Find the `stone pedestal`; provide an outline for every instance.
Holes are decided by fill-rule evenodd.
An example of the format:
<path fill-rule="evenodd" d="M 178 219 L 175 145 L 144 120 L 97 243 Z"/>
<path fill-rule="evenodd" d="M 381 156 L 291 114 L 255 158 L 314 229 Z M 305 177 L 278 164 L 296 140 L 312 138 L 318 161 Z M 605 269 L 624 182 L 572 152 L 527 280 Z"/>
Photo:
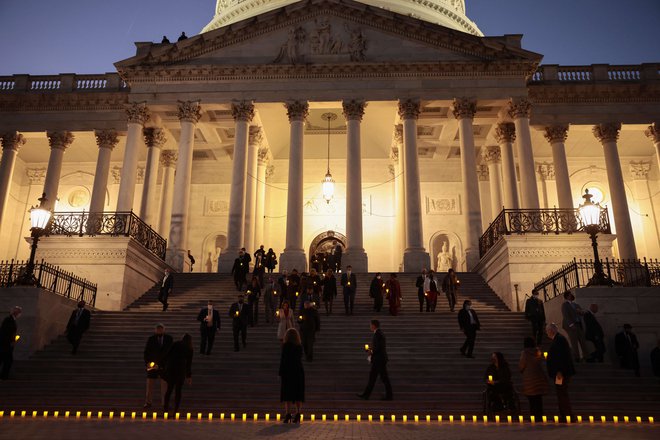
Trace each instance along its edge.
<path fill-rule="evenodd" d="M 279 259 L 278 268 L 279 272 L 286 270 L 290 273 L 294 268 L 299 272 L 306 271 L 307 263 L 307 258 L 304 251 L 288 250 L 283 253 L 281 253 Z M 342 266 L 344 262 L 344 257 L 342 255 Z"/>

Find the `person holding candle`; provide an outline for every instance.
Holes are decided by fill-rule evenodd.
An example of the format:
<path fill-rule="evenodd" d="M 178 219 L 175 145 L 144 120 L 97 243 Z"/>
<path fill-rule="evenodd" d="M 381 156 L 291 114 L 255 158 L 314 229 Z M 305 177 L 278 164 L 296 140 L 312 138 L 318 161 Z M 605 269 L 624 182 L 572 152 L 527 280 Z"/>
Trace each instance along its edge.
<path fill-rule="evenodd" d="M 261 284 L 256 276 L 253 276 L 246 290 L 247 298 L 248 310 L 249 308 L 248 321 L 250 326 L 253 327 L 258 324 L 258 307 L 259 299 L 261 296 Z"/>
<path fill-rule="evenodd" d="M 383 303 L 383 291 L 385 287 L 385 283 L 382 279 L 381 273 L 380 272 L 375 275 L 371 282 L 369 291 L 369 295 L 374 301 L 373 307 L 374 311 L 379 313 L 381 311 Z"/>
<path fill-rule="evenodd" d="M 327 317 L 332 313 L 332 308 L 334 300 L 337 295 L 337 286 L 335 277 L 332 269 L 328 269 L 326 272 L 324 277 L 321 282 L 323 289 L 322 297 L 324 304 Z"/>
<path fill-rule="evenodd" d="M 369 354 L 369 360 L 371 365 L 368 383 L 363 393 L 357 395 L 360 399 L 368 400 L 375 385 L 376 380 L 379 375 L 385 387 L 386 393 L 383 400 L 393 400 L 393 396 L 392 387 L 389 378 L 387 368 L 388 357 L 386 347 L 386 339 L 384 334 L 380 327 L 380 321 L 375 319 L 370 321 L 370 328 L 373 333 L 372 337 L 372 341 L 367 350 Z"/>
<path fill-rule="evenodd" d="M 279 303 L 278 304 L 278 308 L 282 306 L 283 301 L 288 299 L 288 287 L 289 283 L 288 278 L 288 274 L 287 270 L 283 270 L 277 280 L 280 287 L 279 291 L 280 295 Z"/>
<path fill-rule="evenodd" d="M 571 405 L 568 390 L 571 379 L 576 373 L 573 362 L 571 349 L 567 339 L 558 332 L 558 328 L 556 324 L 552 323 L 546 326 L 546 334 L 552 342 L 549 348 L 546 363 L 549 377 L 554 380 L 558 403 L 560 416 L 564 418 L 572 415 Z"/>
<path fill-rule="evenodd" d="M 197 319 L 200 323 L 200 355 L 210 355 L 213 345 L 216 333 L 220 330 L 221 325 L 219 312 L 213 308 L 213 302 L 209 300 L 206 307 L 202 308 L 198 314 Z"/>
<path fill-rule="evenodd" d="M 285 333 L 282 347 L 279 371 L 279 375 L 281 379 L 280 397 L 280 401 L 284 403 L 285 411 L 285 416 L 282 423 L 299 423 L 301 418 L 301 408 L 305 398 L 305 378 L 304 369 L 302 361 L 303 350 L 299 333 L 295 328 L 290 328 Z M 296 414 L 291 414 L 291 407 L 295 408 Z"/>
<path fill-rule="evenodd" d="M 434 277 L 434 271 L 429 269 L 428 275 L 424 282 L 424 288 L 426 300 L 426 312 L 434 312 L 437 304 L 437 300 L 438 292 L 437 283 Z"/>
<path fill-rule="evenodd" d="M 272 248 L 269 248 L 269 249 L 265 256 L 265 266 L 269 274 L 272 274 L 274 270 L 278 263 L 277 261 L 277 257 L 275 253 Z"/>
<path fill-rule="evenodd" d="M 453 269 L 450 268 L 447 273 L 443 280 L 442 285 L 442 290 L 447 297 L 449 306 L 451 312 L 454 312 L 455 307 L 457 300 L 457 296 L 460 283 Z"/>
<path fill-rule="evenodd" d="M 525 318 L 531 323 L 532 329 L 532 334 L 536 341 L 536 345 L 541 345 L 544 328 L 546 319 L 543 301 L 540 299 L 538 290 L 532 290 L 532 296 L 526 300 L 525 307 Z"/>
<path fill-rule="evenodd" d="M 271 274 L 268 279 L 268 282 L 264 290 L 263 298 L 264 300 L 264 305 L 265 319 L 266 323 L 270 323 L 274 322 L 274 315 L 275 311 L 279 306 L 280 297 L 282 296 L 279 284 L 275 282 Z"/>
<path fill-rule="evenodd" d="M 287 295 L 290 307 L 295 310 L 298 298 L 301 292 L 300 290 L 301 278 L 298 273 L 298 271 L 294 268 L 291 273 L 287 278 L 286 282 L 287 290 Z"/>
<path fill-rule="evenodd" d="M 480 323 L 477 314 L 471 307 L 471 300 L 464 300 L 463 307 L 458 314 L 458 321 L 460 329 L 464 332 L 466 339 L 463 345 L 460 349 L 460 352 L 466 357 L 473 358 L 473 352 L 477 331 L 480 330 Z"/>
<path fill-rule="evenodd" d="M 302 340 L 302 343 L 305 355 L 307 361 L 312 362 L 313 358 L 313 348 L 315 340 L 315 336 L 316 332 L 320 331 L 320 318 L 318 312 L 309 300 L 305 300 L 303 309 L 301 312 L 301 319 L 299 320 L 300 332 Z"/>
<path fill-rule="evenodd" d="M 89 310 L 85 309 L 85 301 L 81 299 L 78 303 L 78 307 L 72 312 L 66 328 L 67 334 L 67 340 L 72 344 L 72 355 L 76 354 L 84 332 L 89 329 L 91 317 Z"/>
<path fill-rule="evenodd" d="M 229 316 L 232 320 L 232 329 L 234 344 L 234 351 L 239 352 L 239 333 L 240 335 L 244 349 L 246 346 L 249 311 L 249 307 L 244 303 L 244 294 L 238 294 L 238 301 L 232 304 L 229 310 Z"/>
<path fill-rule="evenodd" d="M 424 309 L 424 304 L 426 297 L 424 287 L 425 282 L 427 278 L 427 271 L 424 267 L 421 274 L 417 279 L 416 282 L 417 294 L 418 292 L 419 310 L 421 314 Z"/>
<path fill-rule="evenodd" d="M 312 286 L 313 294 L 313 303 L 318 304 L 320 303 L 321 291 L 322 289 L 321 278 L 315 269 L 312 268 L 307 279 L 307 285 Z"/>
<path fill-rule="evenodd" d="M 519 369 L 522 375 L 522 393 L 528 398 L 530 409 L 530 415 L 535 416 L 536 420 L 540 420 L 543 414 L 543 395 L 548 393 L 548 382 L 547 377 L 543 369 L 544 356 L 538 347 L 534 338 L 527 336 L 524 340 L 524 348 L 519 361 Z"/>
<path fill-rule="evenodd" d="M 261 247 L 254 252 L 255 261 L 253 271 L 253 276 L 257 277 L 260 285 L 264 285 L 265 261 L 265 257 L 266 253 L 264 248 L 264 244 L 259 246 Z"/>
<path fill-rule="evenodd" d="M 281 308 L 277 311 L 276 316 L 279 322 L 278 326 L 277 335 L 279 340 L 282 344 L 287 331 L 292 328 L 295 328 L 294 323 L 294 312 L 290 308 L 288 301 L 284 300 L 282 304 Z"/>
<path fill-rule="evenodd" d="M 389 307 L 389 311 L 392 316 L 397 316 L 401 307 L 402 298 L 400 284 L 395 273 L 391 273 L 390 278 L 385 284 L 385 288 L 386 296 L 388 300 Z"/>
<path fill-rule="evenodd" d="M 509 366 L 501 352 L 493 352 L 491 355 L 491 362 L 486 369 L 484 376 L 484 380 L 487 386 L 486 393 L 487 402 L 488 402 L 487 408 L 488 412 L 497 412 L 505 409 L 512 410 L 516 409 L 511 373 Z"/>
<path fill-rule="evenodd" d="M 346 272 L 342 274 L 340 283 L 343 288 L 344 303 L 346 315 L 353 315 L 353 313 L 357 284 L 356 275 L 352 271 L 352 266 L 348 265 L 346 268 Z"/>
<path fill-rule="evenodd" d="M 163 368 L 165 365 L 165 358 L 169 350 L 173 343 L 172 337 L 165 333 L 165 326 L 160 323 L 155 326 L 154 334 L 149 337 L 145 346 L 143 356 L 146 369 L 147 381 L 144 408 L 150 408 L 152 405 L 152 397 L 154 388 L 160 381 L 160 403 L 164 404 L 164 397 L 167 386 L 166 382 L 162 377 Z"/>
<path fill-rule="evenodd" d="M 164 379 L 167 383 L 167 389 L 165 393 L 163 407 L 166 413 L 169 409 L 169 402 L 172 392 L 175 391 L 174 413 L 179 412 L 183 384 L 187 381 L 190 386 L 192 383 L 191 370 L 193 354 L 192 337 L 188 334 L 184 334 L 181 340 L 174 343 L 167 354 L 165 361 L 166 365 L 163 374 Z"/>
<path fill-rule="evenodd" d="M 22 312 L 22 308 L 18 306 L 14 306 L 11 312 L 3 321 L 0 327 L 0 363 L 2 367 L 0 371 L 0 380 L 7 380 L 9 377 L 9 372 L 13 362 L 13 355 L 14 347 L 17 341 L 17 320 L 20 316 Z"/>
<path fill-rule="evenodd" d="M 233 278 L 237 291 L 242 291 L 244 284 L 247 284 L 246 277 L 249 270 L 249 267 L 245 261 L 244 256 L 244 251 L 240 249 L 238 257 L 234 261 L 231 271 Z"/>
<path fill-rule="evenodd" d="M 303 294 L 300 298 L 300 306 L 299 311 L 301 312 L 304 310 L 305 306 L 305 302 L 309 302 L 311 305 L 316 303 L 314 296 L 314 292 L 313 287 L 311 283 L 305 283 L 305 289 L 303 290 Z"/>

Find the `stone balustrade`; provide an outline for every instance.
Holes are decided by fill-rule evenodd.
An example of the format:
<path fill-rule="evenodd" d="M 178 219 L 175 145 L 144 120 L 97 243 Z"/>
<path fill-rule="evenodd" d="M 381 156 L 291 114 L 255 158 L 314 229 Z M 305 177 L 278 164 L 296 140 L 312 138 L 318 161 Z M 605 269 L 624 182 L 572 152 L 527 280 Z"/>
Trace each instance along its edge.
<path fill-rule="evenodd" d="M 561 83 L 574 82 L 608 82 L 639 81 L 660 80 L 660 64 L 654 63 L 648 63 L 639 65 L 619 65 L 597 64 L 586 66 L 571 66 L 545 65 L 539 66 L 538 70 L 532 75 L 530 83 L 548 83 L 557 82 Z"/>
<path fill-rule="evenodd" d="M 108 73 L 104 74 L 89 74 L 85 75 L 71 74 L 49 75 L 22 75 L 0 76 L 0 93 L 27 92 L 71 92 L 75 91 L 92 92 L 106 92 L 129 91 L 130 89 L 127 83 L 121 79 L 117 73 Z"/>

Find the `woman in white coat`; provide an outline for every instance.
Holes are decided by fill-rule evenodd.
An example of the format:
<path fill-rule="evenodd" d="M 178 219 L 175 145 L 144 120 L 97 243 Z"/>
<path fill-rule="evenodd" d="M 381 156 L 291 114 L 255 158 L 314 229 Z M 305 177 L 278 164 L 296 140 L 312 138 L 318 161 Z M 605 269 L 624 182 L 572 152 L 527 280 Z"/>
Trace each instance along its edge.
<path fill-rule="evenodd" d="M 276 311 L 276 317 L 279 321 L 277 333 L 277 336 L 280 342 L 282 343 L 287 330 L 291 328 L 295 328 L 294 321 L 294 311 L 290 309 L 288 301 L 284 300 L 282 303 L 281 308 Z"/>

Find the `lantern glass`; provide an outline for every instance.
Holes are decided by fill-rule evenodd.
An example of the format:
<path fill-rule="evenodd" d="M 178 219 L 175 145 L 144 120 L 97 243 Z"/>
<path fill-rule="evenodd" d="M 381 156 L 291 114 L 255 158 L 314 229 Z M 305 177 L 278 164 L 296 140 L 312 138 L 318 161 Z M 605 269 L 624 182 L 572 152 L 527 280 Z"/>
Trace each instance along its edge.
<path fill-rule="evenodd" d="M 31 209 L 30 214 L 31 227 L 34 229 L 45 229 L 49 221 L 52 213 L 48 210 L 40 207 Z"/>
<path fill-rule="evenodd" d="M 326 201 L 328 203 L 331 201 L 334 195 L 334 181 L 331 174 L 327 173 L 322 183 L 322 189 L 323 197 Z"/>

